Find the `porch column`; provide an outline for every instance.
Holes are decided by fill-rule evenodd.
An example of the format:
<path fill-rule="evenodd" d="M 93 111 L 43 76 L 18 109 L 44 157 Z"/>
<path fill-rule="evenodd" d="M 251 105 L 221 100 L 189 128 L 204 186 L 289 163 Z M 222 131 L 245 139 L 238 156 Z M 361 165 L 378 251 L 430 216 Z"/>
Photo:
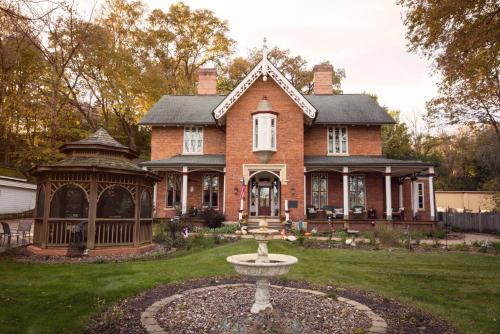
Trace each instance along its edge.
<path fill-rule="evenodd" d="M 403 184 L 404 180 L 401 179 L 399 182 L 399 208 L 403 208 Z"/>
<path fill-rule="evenodd" d="M 412 180 L 411 187 L 412 198 L 411 198 L 413 214 L 413 218 L 415 218 L 417 214 L 418 210 L 418 195 L 417 178 L 418 177 L 414 176 L 410 179 Z"/>
<path fill-rule="evenodd" d="M 349 170 L 348 167 L 343 167 L 343 205 L 344 219 L 348 219 L 349 217 L 349 206 L 348 187 L 348 174 Z"/>
<path fill-rule="evenodd" d="M 391 168 L 392 167 L 388 166 L 385 169 L 385 175 L 386 205 L 386 216 L 387 220 L 392 220 L 392 204 L 391 183 Z"/>
<path fill-rule="evenodd" d="M 304 191 L 304 218 L 307 218 L 307 210 L 306 205 L 307 207 L 306 200 L 306 187 L 307 189 L 306 182 L 307 179 L 306 174 L 307 170 L 305 166 L 304 169 L 304 181 L 303 185 Z"/>
<path fill-rule="evenodd" d="M 153 217 L 156 217 L 157 209 L 157 183 L 155 182 L 153 189 Z"/>
<path fill-rule="evenodd" d="M 224 176 L 223 185 L 223 214 L 227 213 L 226 212 L 226 169 L 224 166 L 223 173 L 223 178 Z"/>
<path fill-rule="evenodd" d="M 188 186 L 188 168 L 187 166 L 183 166 L 182 171 L 183 175 L 182 176 L 182 202 L 181 204 L 182 214 L 186 214 L 187 212 L 187 206 Z"/>
<path fill-rule="evenodd" d="M 428 184 L 429 182 L 429 188 L 428 186 L 429 192 L 430 214 L 430 220 L 433 221 L 435 220 L 435 198 L 433 182 L 434 174 L 434 167 L 429 167 L 428 173 L 429 177 Z"/>

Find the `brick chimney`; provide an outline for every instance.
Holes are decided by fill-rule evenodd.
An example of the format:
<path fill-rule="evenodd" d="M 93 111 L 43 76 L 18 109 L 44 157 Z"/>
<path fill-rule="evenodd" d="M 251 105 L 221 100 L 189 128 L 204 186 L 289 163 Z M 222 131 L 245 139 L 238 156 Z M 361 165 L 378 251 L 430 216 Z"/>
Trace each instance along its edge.
<path fill-rule="evenodd" d="M 332 81 L 333 71 L 333 66 L 328 64 L 320 64 L 314 66 L 313 71 L 313 81 L 314 85 L 313 92 L 316 95 L 333 95 L 333 85 Z"/>
<path fill-rule="evenodd" d="M 217 95 L 217 74 L 215 68 L 203 68 L 198 70 L 198 82 L 197 91 L 198 95 Z"/>

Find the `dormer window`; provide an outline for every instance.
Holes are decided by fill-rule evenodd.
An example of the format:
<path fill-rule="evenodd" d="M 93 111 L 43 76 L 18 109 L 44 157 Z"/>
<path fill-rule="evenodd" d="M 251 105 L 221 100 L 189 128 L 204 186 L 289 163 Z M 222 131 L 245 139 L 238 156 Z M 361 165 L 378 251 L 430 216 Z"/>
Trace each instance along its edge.
<path fill-rule="evenodd" d="M 184 145 L 183 154 L 203 154 L 203 127 L 184 127 Z"/>
<path fill-rule="evenodd" d="M 332 155 L 341 154 L 348 154 L 348 144 L 347 127 L 328 127 L 328 154 Z"/>
<path fill-rule="evenodd" d="M 276 115 L 272 114 L 264 113 L 260 113 L 253 116 L 253 151 L 276 151 Z"/>

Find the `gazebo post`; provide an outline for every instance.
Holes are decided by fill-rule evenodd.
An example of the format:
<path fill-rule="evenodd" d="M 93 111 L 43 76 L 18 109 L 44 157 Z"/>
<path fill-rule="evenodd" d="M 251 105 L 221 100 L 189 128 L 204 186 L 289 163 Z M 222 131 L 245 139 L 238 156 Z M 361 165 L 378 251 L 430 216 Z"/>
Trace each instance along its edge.
<path fill-rule="evenodd" d="M 90 178 L 90 182 L 89 205 L 88 221 L 87 242 L 87 249 L 94 249 L 95 247 L 96 216 L 97 206 L 97 184 L 96 177 L 95 173 L 91 173 Z"/>
<path fill-rule="evenodd" d="M 138 179 L 136 179 L 136 191 L 135 198 L 134 225 L 134 239 L 133 241 L 134 247 L 137 247 L 139 243 L 139 239 L 140 219 L 140 203 L 141 189 L 140 184 Z"/>
<path fill-rule="evenodd" d="M 42 242 L 41 244 L 42 248 L 47 248 L 48 242 L 49 233 L 48 230 L 48 222 L 50 211 L 50 209 L 52 198 L 51 183 L 49 175 L 47 177 L 44 187 L 45 194 L 44 209 L 42 228 Z"/>

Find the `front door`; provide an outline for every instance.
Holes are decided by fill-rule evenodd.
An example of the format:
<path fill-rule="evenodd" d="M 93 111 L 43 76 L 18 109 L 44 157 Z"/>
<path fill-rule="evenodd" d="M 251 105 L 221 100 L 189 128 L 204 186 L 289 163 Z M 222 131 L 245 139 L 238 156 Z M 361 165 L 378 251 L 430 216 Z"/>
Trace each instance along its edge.
<path fill-rule="evenodd" d="M 270 216 L 271 214 L 271 187 L 269 186 L 261 186 L 263 187 L 259 187 L 259 191 L 258 194 L 259 198 L 258 207 L 258 215 L 261 216 Z"/>

